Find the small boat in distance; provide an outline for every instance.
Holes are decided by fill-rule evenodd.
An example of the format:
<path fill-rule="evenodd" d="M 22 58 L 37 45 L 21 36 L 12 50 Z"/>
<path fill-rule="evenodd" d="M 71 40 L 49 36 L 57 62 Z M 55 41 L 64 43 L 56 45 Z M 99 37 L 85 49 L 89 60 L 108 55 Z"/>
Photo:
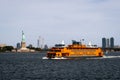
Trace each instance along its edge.
<path fill-rule="evenodd" d="M 66 47 L 64 43 L 60 44 L 56 44 L 54 48 L 53 46 L 50 50 L 50 51 L 47 52 L 47 56 L 45 56 L 49 59 L 58 58 L 81 58 L 96 57 L 103 57 L 103 52 L 101 48 L 95 47 L 90 47 L 83 44 L 81 43 L 83 42 L 77 42 L 79 41 L 72 40 L 72 44 L 67 46 Z"/>

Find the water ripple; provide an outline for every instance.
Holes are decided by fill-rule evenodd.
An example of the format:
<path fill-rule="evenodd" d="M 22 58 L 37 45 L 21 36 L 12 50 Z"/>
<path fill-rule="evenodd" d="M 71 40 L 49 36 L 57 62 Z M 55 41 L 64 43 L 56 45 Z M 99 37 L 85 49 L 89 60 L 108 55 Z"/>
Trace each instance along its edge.
<path fill-rule="evenodd" d="M 46 55 L 43 53 L 44 54 L 37 53 L 33 54 L 27 53 L 29 54 L 12 54 L 8 53 L 10 54 L 0 54 L 0 80 L 120 80 L 120 75 L 119 77 L 120 71 L 120 66 L 119 61 L 120 63 L 120 58 L 114 58 L 96 59 L 84 59 L 66 60 L 45 60 L 41 58 Z"/>

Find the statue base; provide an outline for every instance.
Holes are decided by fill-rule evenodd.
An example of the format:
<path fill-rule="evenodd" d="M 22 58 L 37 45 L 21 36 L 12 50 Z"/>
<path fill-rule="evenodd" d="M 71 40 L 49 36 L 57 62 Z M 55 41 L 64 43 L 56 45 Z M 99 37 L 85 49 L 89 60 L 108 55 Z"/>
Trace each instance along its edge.
<path fill-rule="evenodd" d="M 26 48 L 26 42 L 21 42 L 21 48 Z"/>

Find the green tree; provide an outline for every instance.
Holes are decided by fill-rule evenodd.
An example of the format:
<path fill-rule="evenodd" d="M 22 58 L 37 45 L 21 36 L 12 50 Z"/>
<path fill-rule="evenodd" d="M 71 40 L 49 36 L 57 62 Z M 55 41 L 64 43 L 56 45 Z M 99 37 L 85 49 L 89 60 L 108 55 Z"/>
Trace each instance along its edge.
<path fill-rule="evenodd" d="M 12 51 L 14 49 L 13 46 L 6 46 L 2 48 L 4 49 L 2 50 L 8 51 Z"/>

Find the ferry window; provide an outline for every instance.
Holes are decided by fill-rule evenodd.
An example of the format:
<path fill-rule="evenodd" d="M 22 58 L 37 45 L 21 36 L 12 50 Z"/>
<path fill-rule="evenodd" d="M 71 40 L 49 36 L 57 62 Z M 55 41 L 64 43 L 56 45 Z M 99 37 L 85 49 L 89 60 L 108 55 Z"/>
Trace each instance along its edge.
<path fill-rule="evenodd" d="M 57 52 L 61 52 L 61 50 L 54 50 Z"/>
<path fill-rule="evenodd" d="M 61 52 L 61 50 L 51 50 L 49 51 L 56 52 Z"/>

